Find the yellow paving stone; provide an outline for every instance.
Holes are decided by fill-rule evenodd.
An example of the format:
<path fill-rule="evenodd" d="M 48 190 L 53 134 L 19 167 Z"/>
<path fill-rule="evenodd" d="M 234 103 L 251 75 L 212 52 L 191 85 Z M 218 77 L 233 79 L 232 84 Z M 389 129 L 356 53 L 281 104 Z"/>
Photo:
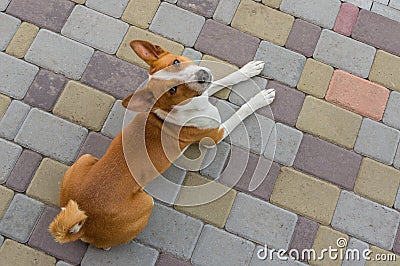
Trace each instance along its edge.
<path fill-rule="evenodd" d="M 270 7 L 275 8 L 279 8 L 282 1 L 283 0 L 262 0 L 262 3 Z"/>
<path fill-rule="evenodd" d="M 400 65 L 400 57 L 391 54 L 381 50 L 378 50 L 375 57 L 371 70 L 369 77 L 370 80 L 393 90 L 400 91 L 400 77 L 399 73 Z"/>
<path fill-rule="evenodd" d="M 285 44 L 288 37 L 294 21 L 294 17 L 251 0 L 243 0 L 240 4 L 231 24 L 235 28 L 281 46 Z"/>
<path fill-rule="evenodd" d="M 322 63 L 310 58 L 307 60 L 299 81 L 297 88 L 305 93 L 310 94 L 318 98 L 324 98 L 332 77 L 334 69 L 330 66 Z"/>
<path fill-rule="evenodd" d="M 12 190 L 0 185 L 0 221 L 12 200 L 14 195 L 14 193 Z"/>
<path fill-rule="evenodd" d="M 193 190 L 193 188 L 189 190 L 182 188 L 176 202 L 175 209 L 182 212 L 211 224 L 217 227 L 222 228 L 225 224 L 228 217 L 237 193 L 235 190 L 228 188 L 217 182 L 213 182 L 211 186 L 207 188 L 207 193 L 211 193 L 208 195 L 212 195 L 218 191 L 229 191 L 221 197 L 211 202 L 202 205 L 194 206 L 179 206 L 180 203 L 187 202 L 196 198 L 204 196 L 204 194 L 199 190 Z M 203 185 L 213 181 L 203 177 L 197 173 L 189 172 L 187 175 L 183 185 L 191 187 Z"/>
<path fill-rule="evenodd" d="M 368 158 L 364 158 L 361 165 L 355 185 L 354 190 L 357 194 L 370 199 L 374 201 L 390 207 L 394 205 L 399 185 L 400 185 L 400 171 L 394 168 L 375 161 Z"/>
<path fill-rule="evenodd" d="M 128 31 L 123 40 L 116 54 L 120 58 L 124 60 L 135 64 L 148 69 L 147 64 L 136 55 L 131 48 L 129 44 L 133 40 L 146 40 L 161 46 L 166 50 L 177 55 L 181 55 L 184 49 L 184 46 L 178 43 L 172 41 L 160 36 L 145 30 L 139 28 L 134 26 L 131 26 Z"/>
<path fill-rule="evenodd" d="M 18 29 L 8 46 L 6 50 L 6 53 L 18 58 L 23 58 L 32 43 L 38 32 L 40 28 L 32 24 L 25 22 L 23 22 Z"/>
<path fill-rule="evenodd" d="M 366 261 L 365 266 L 398 266 L 400 263 L 400 256 L 386 250 L 379 248 L 375 246 L 371 246 L 370 248 L 371 252 L 369 255 L 370 259 Z"/>
<path fill-rule="evenodd" d="M 122 16 L 122 20 L 140 28 L 147 29 L 149 26 L 160 4 L 160 0 L 131 0 L 128 4 Z"/>
<path fill-rule="evenodd" d="M 325 226 L 319 226 L 314 242 L 313 247 L 318 257 L 322 254 L 322 250 L 331 248 L 332 249 L 338 249 L 338 252 L 332 253 L 332 257 L 331 259 L 328 252 L 324 252 L 324 255 L 322 259 L 311 260 L 309 261 L 310 265 L 333 266 L 340 266 L 342 263 L 342 259 L 340 256 L 341 251 L 344 255 L 349 238 L 347 235 L 337 231 Z M 338 247 L 338 239 L 342 240 L 340 241 Z M 335 253 L 338 256 L 335 260 Z M 344 247 L 341 243 L 345 243 Z"/>
<path fill-rule="evenodd" d="M 53 113 L 61 117 L 82 125 L 92 130 L 96 131 L 100 130 L 115 100 L 113 97 L 104 93 L 75 81 L 69 81 L 58 100 L 53 110 Z"/>
<path fill-rule="evenodd" d="M 46 255 L 45 253 L 36 250 L 26 245 L 24 245 L 9 239 L 6 239 L 0 249 L 0 262 L 1 266 L 35 266 L 33 265 L 42 266 L 54 266 L 56 262 L 56 258 Z"/>
<path fill-rule="evenodd" d="M 7 109 L 11 102 L 11 99 L 8 97 L 2 94 L 0 94 L 0 119 L 2 118 Z"/>
<path fill-rule="evenodd" d="M 69 167 L 52 159 L 46 158 L 41 162 L 27 190 L 27 195 L 35 198 L 41 201 L 54 206 L 59 206 L 59 191 L 61 184 L 62 179 L 65 173 Z"/>
<path fill-rule="evenodd" d="M 270 201 L 274 204 L 315 220 L 323 224 L 329 224 L 333 216 L 340 192 L 339 188 L 333 185 L 287 167 L 283 167 L 279 175 L 273 190 Z"/>

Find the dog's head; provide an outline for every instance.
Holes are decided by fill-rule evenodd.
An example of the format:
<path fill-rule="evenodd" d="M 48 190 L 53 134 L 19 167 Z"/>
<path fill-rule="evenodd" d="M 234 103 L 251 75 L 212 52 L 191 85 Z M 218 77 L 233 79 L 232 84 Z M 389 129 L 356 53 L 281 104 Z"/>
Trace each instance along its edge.
<path fill-rule="evenodd" d="M 126 108 L 138 112 L 154 111 L 160 109 L 167 112 L 171 111 L 174 106 L 181 104 L 192 98 L 200 95 L 208 88 L 212 81 L 212 75 L 209 69 L 197 65 L 187 57 L 175 55 L 165 50 L 159 46 L 143 40 L 134 40 L 129 44 L 136 54 L 148 64 L 150 68 L 148 81 L 144 88 L 142 88 L 125 98 L 121 104 Z"/>

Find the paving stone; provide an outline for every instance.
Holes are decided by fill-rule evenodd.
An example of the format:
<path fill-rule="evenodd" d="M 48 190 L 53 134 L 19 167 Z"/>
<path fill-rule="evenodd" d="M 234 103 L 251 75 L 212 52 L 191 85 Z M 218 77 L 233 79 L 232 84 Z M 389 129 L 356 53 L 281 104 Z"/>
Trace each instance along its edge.
<path fill-rule="evenodd" d="M 133 25 L 141 28 L 146 29 L 150 26 L 152 20 L 160 4 L 160 0 L 130 0 L 123 14 L 121 19 L 126 22 Z"/>
<path fill-rule="evenodd" d="M 171 253 L 175 256 L 188 260 L 192 253 L 203 226 L 202 222 L 165 206 L 156 203 L 153 209 L 148 225 L 144 230 L 137 238 L 138 240 L 147 245 L 153 246 L 165 252 Z"/>
<path fill-rule="evenodd" d="M 236 199 L 226 225 L 226 230 L 233 233 L 261 244 L 266 244 L 270 247 L 287 249 L 289 245 L 297 220 L 297 215 L 282 209 L 264 201 L 252 197 L 243 193 L 239 193 Z"/>
<path fill-rule="evenodd" d="M 373 2 L 373 0 L 345 0 L 343 1 L 348 2 L 363 9 L 370 10 Z"/>
<path fill-rule="evenodd" d="M 348 3 L 343 3 L 341 6 L 338 16 L 337 16 L 335 24 L 333 30 L 336 32 L 346 36 L 350 36 L 352 32 L 352 30 L 356 22 L 359 11 L 358 7 L 352 4 Z"/>
<path fill-rule="evenodd" d="M 38 107 L 46 111 L 51 111 L 55 103 L 68 80 L 63 76 L 59 74 L 54 73 L 45 69 L 40 69 L 29 89 L 23 101 L 34 107 Z"/>
<path fill-rule="evenodd" d="M 320 37 L 321 29 L 320 27 L 310 23 L 301 19 L 296 19 L 290 32 L 289 36 L 285 45 L 285 47 L 289 49 L 304 55 L 307 57 L 311 57 L 313 54 L 319 38 Z"/>
<path fill-rule="evenodd" d="M 228 143 L 224 142 L 220 142 L 220 143 L 216 145 L 216 147 L 207 150 L 206 153 L 205 157 L 203 160 L 200 171 L 201 175 L 211 177 L 209 178 L 215 179 L 219 178 L 225 165 L 226 161 L 229 156 L 230 149 L 230 145 Z"/>
<path fill-rule="evenodd" d="M 312 134 L 331 142 L 349 149 L 353 149 L 362 121 L 362 117 L 349 111 L 345 110 L 327 102 L 308 95 L 305 100 L 304 104 L 297 121 L 296 127 L 304 132 Z"/>
<path fill-rule="evenodd" d="M 219 0 L 218 6 L 216 8 L 213 17 L 213 19 L 217 21 L 226 25 L 230 24 L 235 14 L 240 2 L 240 0 Z"/>
<path fill-rule="evenodd" d="M 61 31 L 62 34 L 70 38 L 88 45 L 110 54 L 114 54 L 117 50 L 122 41 L 122 40 L 128 29 L 128 24 L 105 15 L 77 4 Z M 102 32 L 103 34 L 98 34 L 98 32 Z"/>
<path fill-rule="evenodd" d="M 376 260 L 372 260 L 366 261 L 366 262 L 365 266 L 375 266 L 385 264 L 383 265 L 395 266 L 397 265 L 399 260 L 400 260 L 400 256 L 386 250 L 373 246 L 371 246 L 371 252 L 370 257 L 374 258 L 379 254 L 380 257 L 378 258 L 381 258 L 385 256 L 385 258 L 392 258 L 390 259 L 389 259 L 383 263 L 382 264 L 383 259 L 382 258 L 379 262 L 376 258 Z"/>
<path fill-rule="evenodd" d="M 262 3 L 270 7 L 275 8 L 279 8 L 281 4 L 282 0 L 262 0 Z"/>
<path fill-rule="evenodd" d="M 263 266 L 267 265 L 280 266 L 303 266 L 307 265 L 297 261 L 292 259 L 285 256 L 281 256 L 279 257 L 276 252 L 272 252 L 272 250 L 269 250 L 269 252 L 265 258 L 261 256 L 265 256 L 265 246 L 257 246 L 254 251 L 250 265 L 251 266 Z"/>
<path fill-rule="evenodd" d="M 230 212 L 236 195 L 236 191 L 222 185 L 218 183 L 205 178 L 197 174 L 189 172 L 184 182 L 179 195 L 175 204 L 175 209 L 196 218 L 220 228 L 223 228 Z M 227 193 L 213 201 L 197 206 L 182 206 L 182 203 L 186 205 L 190 202 L 197 202 L 207 198 L 211 198 L 220 192 L 221 190 Z M 206 190 L 202 185 L 206 184 L 208 184 Z M 189 187 L 186 190 L 185 187 Z"/>
<path fill-rule="evenodd" d="M 247 265 L 250 261 L 255 245 L 251 242 L 216 228 L 210 225 L 205 225 L 195 249 L 191 260 L 193 264 L 198 265 Z"/>
<path fill-rule="evenodd" d="M 324 28 L 333 28 L 334 24 L 340 8 L 341 4 L 340 0 L 314 0 L 310 1 L 306 0 L 293 1 L 289 0 L 283 0 L 279 8 L 284 12 L 303 19 L 312 23 L 320 26 Z"/>
<path fill-rule="evenodd" d="M 13 140 L 22 124 L 26 117 L 30 109 L 29 105 L 27 105 L 19 101 L 15 100 L 12 101 L 7 110 L 0 121 L 0 137 L 2 137 L 9 140 Z"/>
<path fill-rule="evenodd" d="M 163 0 L 163 1 L 173 4 L 177 3 L 178 0 Z"/>
<path fill-rule="evenodd" d="M 190 266 L 193 265 L 189 262 L 184 261 L 176 258 L 167 254 L 160 254 L 156 263 L 155 266 L 172 266 L 170 265 L 179 266 Z"/>
<path fill-rule="evenodd" d="M 80 150 L 80 152 L 77 157 L 78 158 L 81 156 L 85 154 L 90 154 L 98 158 L 101 158 L 104 154 L 108 148 L 112 140 L 112 139 L 95 132 L 90 132 L 87 137 Z"/>
<path fill-rule="evenodd" d="M 372 7 L 371 10 L 373 12 L 379 14 L 395 21 L 400 22 L 400 10 L 393 8 L 389 6 L 374 2 Z"/>
<path fill-rule="evenodd" d="M 249 0 L 242 0 L 231 23 L 232 27 L 278 45 L 282 46 L 285 44 L 288 37 L 294 21 L 293 17 L 289 15 L 253 1 Z M 268 24 L 264 22 L 268 20 Z"/>
<path fill-rule="evenodd" d="M 356 195 L 350 192 L 343 190 L 341 193 L 337 206 L 332 222 L 332 227 L 343 232 L 351 235 L 357 238 L 386 249 L 391 249 L 393 245 L 396 230 L 400 220 L 400 213 L 394 210 Z M 369 228 L 369 230 L 365 230 L 365 228 Z"/>
<path fill-rule="evenodd" d="M 13 198 L 14 194 L 15 193 L 11 190 L 3 186 L 0 186 L 0 219 L 2 218 L 5 212 L 9 206 Z"/>
<path fill-rule="evenodd" d="M 0 64 L 8 66 L 5 68 L 1 68 L 0 73 L 0 80 L 2 80 L 0 87 L 0 92 L 12 97 L 16 99 L 22 99 L 26 93 L 28 89 L 35 77 L 39 69 L 38 67 L 3 53 L 0 53 Z"/>
<path fill-rule="evenodd" d="M 49 225 L 53 220 L 59 212 L 59 209 L 54 208 L 50 207 L 46 207 L 43 212 L 38 222 L 33 231 L 29 241 L 28 245 L 36 249 L 41 250 L 45 252 L 50 255 L 62 260 L 67 261 L 75 265 L 79 264 L 86 252 L 88 245 L 81 241 L 77 241 L 70 243 L 62 244 L 55 242 L 48 229 Z"/>
<path fill-rule="evenodd" d="M 44 158 L 33 177 L 32 181 L 29 186 L 26 194 L 31 197 L 35 198 L 47 204 L 54 206 L 59 206 L 59 192 L 63 176 L 68 169 L 68 166 L 48 158 Z"/>
<path fill-rule="evenodd" d="M 259 43 L 259 39 L 235 29 L 229 27 L 213 20 L 207 20 L 202 29 L 195 45 L 195 48 L 200 51 L 225 60 L 235 65 L 242 66 L 246 64 L 252 60 L 257 50 Z M 246 49 L 242 49 L 245 45 Z"/>
<path fill-rule="evenodd" d="M 73 265 L 66 262 L 60 260 L 60 262 L 59 260 L 56 264 L 56 266 L 73 266 Z"/>
<path fill-rule="evenodd" d="M 297 222 L 289 248 L 297 250 L 301 255 L 303 252 L 303 250 L 312 248 L 317 232 L 319 227 L 318 223 L 305 217 L 299 216 Z M 304 261 L 308 260 L 305 258 L 303 258 L 303 262 Z"/>
<path fill-rule="evenodd" d="M 389 2 L 389 6 L 394 7 L 392 8 L 400 9 L 400 1 L 398 0 L 392 0 Z"/>
<path fill-rule="evenodd" d="M 129 95 L 132 91 L 137 89 L 148 77 L 148 71 L 112 56 L 96 50 L 83 75 L 81 81 L 91 86 L 108 93 L 111 94 L 117 98 L 123 98 Z"/>
<path fill-rule="evenodd" d="M 32 43 L 37 34 L 40 28 L 32 24 L 25 22 L 23 22 L 18 29 L 15 34 L 13 38 L 10 42 L 6 50 L 6 53 L 18 58 L 23 58 L 25 55 L 28 49 Z"/>
<path fill-rule="evenodd" d="M 123 128 L 124 117 L 126 109 L 122 106 L 122 101 L 120 100 L 116 100 L 105 122 L 101 131 L 101 133 L 108 137 L 113 138 L 117 136 L 117 135 Z"/>
<path fill-rule="evenodd" d="M 398 190 L 394 205 L 394 208 L 398 210 L 400 210 L 400 191 L 399 193 L 400 189 L 399 187 L 399 190 Z"/>
<path fill-rule="evenodd" d="M 241 82 L 233 86 L 230 94 L 229 95 L 229 100 L 230 102 L 239 106 L 243 105 L 245 103 L 262 90 L 265 89 L 268 82 L 268 80 L 263 78 L 258 77 L 254 77 L 250 79 L 243 82 Z"/>
<path fill-rule="evenodd" d="M 396 155 L 395 156 L 394 163 L 393 163 L 396 168 L 400 169 L 400 145 L 399 146 L 397 149 Z"/>
<path fill-rule="evenodd" d="M 154 265 L 158 257 L 158 253 L 155 249 L 148 247 L 136 242 L 131 242 L 131 243 L 114 247 L 110 251 L 106 251 L 99 249 L 90 246 L 81 263 L 82 266 L 112 265 Z"/>
<path fill-rule="evenodd" d="M 150 42 L 155 43 L 162 47 L 166 50 L 174 54 L 181 55 L 184 49 L 184 46 L 155 34 L 148 31 L 143 30 L 134 26 L 131 26 L 128 31 L 124 38 L 120 47 L 118 50 L 116 56 L 126 61 L 130 62 L 147 69 L 149 68 L 147 64 L 134 53 L 129 44 L 133 40 L 145 40 Z"/>
<path fill-rule="evenodd" d="M 87 1 L 85 0 L 71 0 L 74 2 L 78 4 L 83 4 Z"/>
<path fill-rule="evenodd" d="M 1 246 L 2 245 L 4 241 L 4 237 L 0 235 L 0 248 Z"/>
<path fill-rule="evenodd" d="M 193 0 L 178 0 L 177 5 L 187 10 L 205 17 L 209 18 L 213 17 L 214 12 L 217 6 L 219 1 L 217 0 L 207 0 L 203 1 Z"/>
<path fill-rule="evenodd" d="M 69 78 L 76 79 L 80 79 L 94 51 L 94 49 L 47 30 L 40 30 L 37 36 L 28 50 L 25 59 L 28 61 L 53 71 L 64 75 Z"/>
<path fill-rule="evenodd" d="M 60 96 L 53 110 L 54 114 L 95 131 L 100 130 L 108 114 L 111 109 L 115 99 L 111 96 L 75 81 L 69 81 Z"/>
<path fill-rule="evenodd" d="M 361 10 L 357 19 L 357 21 L 353 29 L 352 36 L 355 39 L 373 46 L 379 49 L 382 49 L 390 53 L 395 55 L 400 56 L 400 44 L 398 41 L 400 34 L 400 22 L 395 21 L 372 12 L 365 10 Z"/>
<path fill-rule="evenodd" d="M 1 0 L 0 3 L 0 11 L 4 11 L 7 7 L 11 0 Z"/>
<path fill-rule="evenodd" d="M 363 119 L 363 120 L 355 146 L 354 150 L 362 155 L 369 157 L 388 165 L 392 165 L 396 151 L 397 145 L 399 142 L 400 136 L 400 132 L 381 123 L 368 119 Z"/>
<path fill-rule="evenodd" d="M 274 79 L 292 87 L 296 86 L 299 80 L 305 64 L 306 60 L 304 56 L 292 51 L 286 49 L 265 41 L 262 41 L 259 47 L 255 56 L 255 60 L 260 60 L 265 62 L 265 66 L 261 74 L 266 77 Z"/>
<path fill-rule="evenodd" d="M 362 257 L 362 252 L 367 249 L 369 249 L 369 245 L 366 243 L 359 240 L 355 238 L 350 238 L 347 245 L 346 254 L 343 260 L 342 266 L 364 266 L 366 261 L 366 259 Z M 358 259 L 357 256 L 352 255 L 355 250 L 359 250 L 358 251 L 360 255 Z"/>
<path fill-rule="evenodd" d="M 0 233 L 5 236 L 13 239 L 21 243 L 25 243 L 27 242 L 32 231 L 44 207 L 44 204 L 40 202 L 21 194 L 16 194 L 13 199 L 9 207 L 5 213 L 0 223 Z"/>
<path fill-rule="evenodd" d="M 375 2 L 376 2 L 387 5 L 389 4 L 389 0 L 375 0 Z M 396 0 L 393 0 L 394 3 Z"/>
<path fill-rule="evenodd" d="M 330 66 L 322 63 L 310 58 L 311 59 L 307 59 L 306 63 L 297 86 L 298 89 L 308 94 L 310 94 L 318 98 L 324 98 L 332 77 L 334 69 Z"/>
<path fill-rule="evenodd" d="M 14 167 L 19 157 L 22 152 L 22 148 L 19 146 L 13 143 L 7 141 L 0 138 L 0 184 L 2 184 L 7 181 L 7 179 L 9 175 Z"/>
<path fill-rule="evenodd" d="M 35 152 L 25 149 L 22 153 L 15 165 L 6 183 L 6 186 L 18 192 L 25 192 L 34 174 L 42 159 L 41 155 Z"/>
<path fill-rule="evenodd" d="M 32 262 L 35 262 L 36 265 L 47 266 L 54 266 L 56 262 L 56 259 L 40 251 L 35 250 L 27 246 L 14 241 L 9 239 L 6 239 L 0 249 L 0 256 L 2 259 L 2 265 L 7 266 L 15 266 L 32 265 Z"/>
<path fill-rule="evenodd" d="M 11 102 L 11 99 L 8 97 L 2 94 L 0 94 L 0 119 L 2 118 Z"/>
<path fill-rule="evenodd" d="M 150 30 L 165 37 L 181 43 L 186 46 L 192 47 L 195 43 L 205 22 L 205 18 L 173 5 L 166 3 L 161 3 L 161 4 L 155 15 L 153 20 L 150 26 Z"/>
<path fill-rule="evenodd" d="M 17 30 L 21 22 L 20 20 L 12 16 L 8 15 L 4 13 L 0 13 L 0 26 L 1 24 L 0 31 L 0 51 L 4 51 L 10 42 Z"/>
<path fill-rule="evenodd" d="M 191 59 L 192 60 L 197 64 L 199 64 L 200 63 L 195 61 L 197 61 L 201 60 L 203 56 L 202 53 L 198 51 L 191 48 L 185 48 L 182 54 L 182 55 Z"/>
<path fill-rule="evenodd" d="M 376 49 L 373 47 L 344 36 L 329 30 L 323 30 L 314 53 L 314 58 L 322 62 L 330 65 L 336 68 L 342 69 L 356 75 L 364 78 L 368 77 L 375 55 Z"/>
<path fill-rule="evenodd" d="M 397 231 L 396 238 L 395 236 L 395 241 L 393 247 L 393 251 L 398 254 L 400 254 L 400 227 Z"/>
<path fill-rule="evenodd" d="M 127 6 L 129 0 L 124 0 L 120 1 L 116 0 L 108 1 L 110 0 L 87 0 L 85 5 L 90 8 L 105 14 L 119 19 Z"/>
<path fill-rule="evenodd" d="M 369 76 L 369 80 L 373 81 L 386 87 L 393 90 L 400 91 L 400 77 L 395 69 L 400 69 L 400 57 L 391 54 L 381 50 L 378 50 Z"/>
<path fill-rule="evenodd" d="M 57 117 L 34 108 L 30 112 L 15 139 L 19 143 L 28 148 L 65 163 L 71 163 L 74 159 L 83 141 L 88 133 L 87 129 L 84 128 Z"/>

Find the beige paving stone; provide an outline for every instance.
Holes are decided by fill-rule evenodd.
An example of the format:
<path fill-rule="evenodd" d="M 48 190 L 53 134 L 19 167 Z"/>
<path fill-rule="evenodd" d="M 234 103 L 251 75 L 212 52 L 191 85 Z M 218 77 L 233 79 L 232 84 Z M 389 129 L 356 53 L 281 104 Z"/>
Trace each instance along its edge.
<path fill-rule="evenodd" d="M 288 37 L 294 21 L 294 17 L 251 0 L 243 0 L 240 4 L 231 24 L 233 27 L 247 33 L 281 46 L 285 44 Z"/>
<path fill-rule="evenodd" d="M 69 167 L 52 159 L 46 158 L 41 162 L 27 190 L 27 195 L 35 198 L 41 201 L 54 206 L 59 206 L 59 191 L 61 184 L 62 179 L 65 173 Z"/>
<path fill-rule="evenodd" d="M 362 122 L 362 116 L 356 114 L 319 99 L 315 98 L 311 96 L 307 96 L 305 100 L 297 121 L 296 126 L 299 129 L 303 131 L 320 137 L 324 139 L 349 149 L 353 148 Z"/>
<path fill-rule="evenodd" d="M 147 64 L 136 55 L 131 48 L 129 44 L 132 40 L 146 40 L 156 44 L 162 47 L 166 50 L 172 53 L 180 55 L 184 52 L 184 46 L 178 43 L 172 41 L 160 36 L 145 30 L 139 28 L 134 26 L 131 26 L 128 31 L 123 40 L 117 52 L 117 57 L 145 68 L 148 69 Z"/>
<path fill-rule="evenodd" d="M 7 209 L 13 198 L 14 194 L 14 193 L 12 190 L 0 185 L 0 219 L 1 219 Z"/>
<path fill-rule="evenodd" d="M 11 102 L 11 99 L 8 97 L 2 94 L 0 94 L 0 119 L 2 118 L 7 109 Z"/>
<path fill-rule="evenodd" d="M 54 266 L 56 262 L 56 258 L 46 255 L 45 253 L 36 250 L 26 245 L 23 245 L 10 239 L 6 239 L 0 249 L 0 253 L 1 263 L 2 266 L 28 266 L 26 265 Z"/>
<path fill-rule="evenodd" d="M 160 4 L 160 0 L 131 0 L 128 4 L 122 16 L 122 20 L 140 28 L 147 29 L 149 26 Z"/>
<path fill-rule="evenodd" d="M 375 246 L 371 246 L 370 248 L 371 252 L 368 256 L 372 259 L 366 261 L 365 266 L 399 266 L 400 256 L 386 250 L 379 248 Z"/>
<path fill-rule="evenodd" d="M 40 28 L 35 25 L 25 22 L 23 22 L 18 29 L 13 38 L 9 44 L 6 50 L 6 53 L 18 58 L 23 58 L 33 41 L 37 34 Z"/>
<path fill-rule="evenodd" d="M 297 88 L 305 93 L 310 94 L 318 98 L 324 98 L 333 74 L 334 69 L 330 66 L 322 63 L 310 58 L 307 60 L 299 81 Z"/>
<path fill-rule="evenodd" d="M 340 189 L 333 185 L 287 167 L 283 167 L 274 186 L 270 201 L 274 204 L 315 220 L 323 224 L 329 224 L 332 219 L 334 212 L 340 193 Z"/>
<path fill-rule="evenodd" d="M 399 73 L 400 65 L 400 57 L 391 54 L 381 50 L 378 50 L 375 57 L 371 70 L 369 77 L 370 80 L 386 87 L 393 90 L 400 91 L 400 77 Z"/>
<path fill-rule="evenodd" d="M 336 259 L 334 257 L 330 258 L 328 252 L 324 253 L 324 259 L 311 260 L 309 261 L 310 265 L 323 266 L 339 266 L 342 264 L 342 260 L 339 255 L 342 251 L 344 255 L 349 238 L 347 235 L 337 231 L 325 226 L 319 226 L 318 230 L 314 241 L 313 248 L 316 252 L 317 256 L 320 256 L 323 249 L 329 249 L 330 246 L 334 249 L 342 250 L 334 254 L 338 256 Z M 346 245 L 344 246 L 340 244 L 338 247 L 338 239 L 341 239 Z"/>
<path fill-rule="evenodd" d="M 361 164 L 360 170 L 357 177 L 354 189 L 355 192 L 360 195 L 387 206 L 391 208 L 394 204 L 400 182 L 400 171 L 390 166 L 385 165 L 368 158 L 364 158 Z"/>
<path fill-rule="evenodd" d="M 104 123 L 107 116 L 110 111 L 115 100 L 113 97 L 75 81 L 70 81 L 66 86 L 55 106 L 53 110 L 53 113 L 59 116 L 67 119 L 71 121 L 82 125 L 92 130 L 99 131 Z"/>
<path fill-rule="evenodd" d="M 283 0 L 262 0 L 262 3 L 270 7 L 275 8 L 279 8 L 282 1 Z"/>
<path fill-rule="evenodd" d="M 231 189 L 224 195 L 216 200 L 202 205 L 194 206 L 179 206 L 180 203 L 189 201 L 197 197 L 204 197 L 200 190 L 193 190 L 193 188 L 189 190 L 181 189 L 180 193 L 177 199 L 175 207 L 178 211 L 182 212 L 211 224 L 220 228 L 224 227 L 230 212 L 237 193 L 235 190 Z M 191 187 L 204 185 L 212 180 L 207 179 L 196 173 L 190 172 L 189 171 L 182 185 Z M 213 182 L 211 186 L 207 188 L 207 192 L 210 195 L 219 191 L 226 191 L 228 188 L 219 183 Z"/>

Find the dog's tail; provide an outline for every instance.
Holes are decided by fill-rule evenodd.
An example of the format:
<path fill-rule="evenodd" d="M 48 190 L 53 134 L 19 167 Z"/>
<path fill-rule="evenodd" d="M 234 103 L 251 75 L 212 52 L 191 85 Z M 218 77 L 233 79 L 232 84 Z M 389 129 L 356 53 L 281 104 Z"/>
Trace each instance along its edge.
<path fill-rule="evenodd" d="M 65 243 L 70 242 L 77 240 L 82 237 L 83 233 L 81 229 L 88 216 L 86 215 L 84 211 L 80 210 L 77 203 L 71 199 L 65 208 L 62 208 L 59 214 L 55 217 L 53 221 L 49 226 L 49 230 L 50 232 L 57 242 L 61 243 Z"/>

